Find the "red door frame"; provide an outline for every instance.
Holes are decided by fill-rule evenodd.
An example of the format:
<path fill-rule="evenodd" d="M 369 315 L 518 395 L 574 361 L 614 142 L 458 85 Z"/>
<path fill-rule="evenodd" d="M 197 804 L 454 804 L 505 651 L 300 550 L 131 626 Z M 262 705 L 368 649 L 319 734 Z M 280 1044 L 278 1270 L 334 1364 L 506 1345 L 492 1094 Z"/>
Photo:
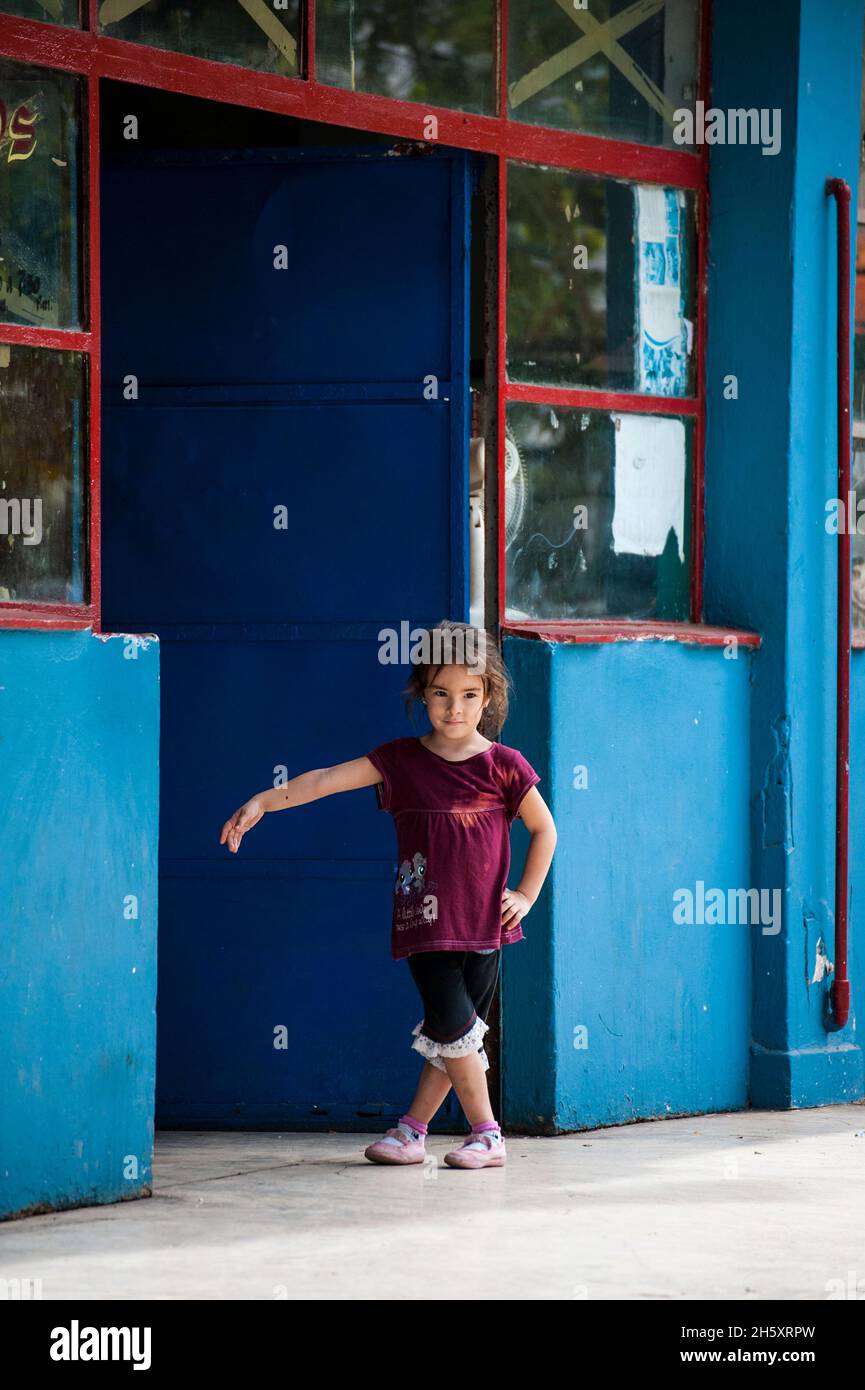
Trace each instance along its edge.
<path fill-rule="evenodd" d="M 707 148 L 696 154 L 529 125 L 509 118 L 506 99 L 508 0 L 499 0 L 496 68 L 497 116 L 483 116 L 326 86 L 315 75 L 316 0 L 305 0 L 300 47 L 307 77 L 281 77 L 102 36 L 96 32 L 98 0 L 88 0 L 89 31 L 0 15 L 0 57 L 77 74 L 85 80 L 86 137 L 82 150 L 86 199 L 88 263 L 85 272 L 87 328 L 81 331 L 0 325 L 0 342 L 83 351 L 89 362 L 89 601 L 86 605 L 0 604 L 0 627 L 101 628 L 100 581 L 100 434 L 99 79 L 103 77 L 325 123 L 423 141 L 425 119 L 436 117 L 439 143 L 496 156 L 499 180 L 497 382 L 497 454 L 504 457 L 506 403 L 514 401 L 688 416 L 694 419 L 690 624 L 572 620 L 555 623 L 504 623 L 504 470 L 499 467 L 498 616 L 501 629 L 563 640 L 606 640 L 655 634 L 713 643 L 731 635 L 701 625 L 704 538 L 703 461 L 705 435 L 705 387 L 707 248 L 709 217 Z M 508 383 L 506 374 L 507 166 L 510 159 L 694 190 L 697 204 L 697 269 L 696 396 L 672 398 Z M 698 88 L 700 99 L 708 99 L 711 0 L 701 0 Z M 743 641 L 758 641 L 752 634 L 738 634 Z"/>

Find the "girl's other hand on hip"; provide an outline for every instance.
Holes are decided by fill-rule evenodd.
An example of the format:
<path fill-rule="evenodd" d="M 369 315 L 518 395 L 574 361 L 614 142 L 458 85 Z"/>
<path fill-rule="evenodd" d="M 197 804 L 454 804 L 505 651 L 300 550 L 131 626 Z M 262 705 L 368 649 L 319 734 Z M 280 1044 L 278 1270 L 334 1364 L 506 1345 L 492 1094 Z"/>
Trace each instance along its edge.
<path fill-rule="evenodd" d="M 506 888 L 503 892 L 502 899 L 502 927 L 513 927 L 530 911 L 532 904 L 526 895 L 516 890 L 511 890 Z"/>

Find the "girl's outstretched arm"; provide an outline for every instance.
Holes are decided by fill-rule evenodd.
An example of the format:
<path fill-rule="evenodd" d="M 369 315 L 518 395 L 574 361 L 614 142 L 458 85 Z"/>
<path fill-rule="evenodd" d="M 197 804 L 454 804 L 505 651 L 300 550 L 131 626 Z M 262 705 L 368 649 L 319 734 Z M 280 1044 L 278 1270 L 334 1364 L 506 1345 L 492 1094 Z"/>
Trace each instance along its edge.
<path fill-rule="evenodd" d="M 265 813 L 305 804 L 336 793 L 371 785 L 382 780 L 380 773 L 365 755 L 334 766 L 305 772 L 290 780 L 285 785 L 256 794 L 240 807 L 224 824 L 220 838 L 220 844 L 226 844 L 231 853 L 236 853 L 243 835 L 257 824 Z"/>

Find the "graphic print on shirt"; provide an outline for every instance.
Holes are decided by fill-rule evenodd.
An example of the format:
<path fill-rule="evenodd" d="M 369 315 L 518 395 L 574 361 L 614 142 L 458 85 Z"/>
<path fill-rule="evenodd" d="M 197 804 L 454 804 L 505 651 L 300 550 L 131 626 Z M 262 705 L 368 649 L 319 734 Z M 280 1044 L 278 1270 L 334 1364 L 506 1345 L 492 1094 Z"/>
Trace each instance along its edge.
<path fill-rule="evenodd" d="M 405 859 L 397 867 L 394 889 L 395 894 L 394 925 L 396 931 L 407 930 L 438 918 L 438 897 L 429 890 L 438 886 L 427 878 L 427 856 L 420 851 L 415 851 L 411 860 Z"/>

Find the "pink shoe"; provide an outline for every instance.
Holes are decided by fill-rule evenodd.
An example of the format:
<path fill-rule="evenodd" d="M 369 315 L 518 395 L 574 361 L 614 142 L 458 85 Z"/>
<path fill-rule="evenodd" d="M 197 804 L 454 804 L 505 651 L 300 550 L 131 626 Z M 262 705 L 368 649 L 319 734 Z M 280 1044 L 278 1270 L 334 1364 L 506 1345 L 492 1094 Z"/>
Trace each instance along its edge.
<path fill-rule="evenodd" d="M 459 1148 L 446 1154 L 444 1158 L 445 1163 L 451 1166 L 461 1168 L 479 1168 L 491 1166 L 503 1166 L 506 1162 L 505 1141 L 503 1135 L 500 1141 L 494 1141 L 486 1131 L 469 1136 Z"/>
<path fill-rule="evenodd" d="M 365 1149 L 364 1156 L 373 1163 L 393 1164 L 407 1164 L 423 1162 L 426 1156 L 424 1137 L 417 1141 L 411 1140 L 401 1129 L 393 1128 L 388 1130 L 384 1136 Z"/>

